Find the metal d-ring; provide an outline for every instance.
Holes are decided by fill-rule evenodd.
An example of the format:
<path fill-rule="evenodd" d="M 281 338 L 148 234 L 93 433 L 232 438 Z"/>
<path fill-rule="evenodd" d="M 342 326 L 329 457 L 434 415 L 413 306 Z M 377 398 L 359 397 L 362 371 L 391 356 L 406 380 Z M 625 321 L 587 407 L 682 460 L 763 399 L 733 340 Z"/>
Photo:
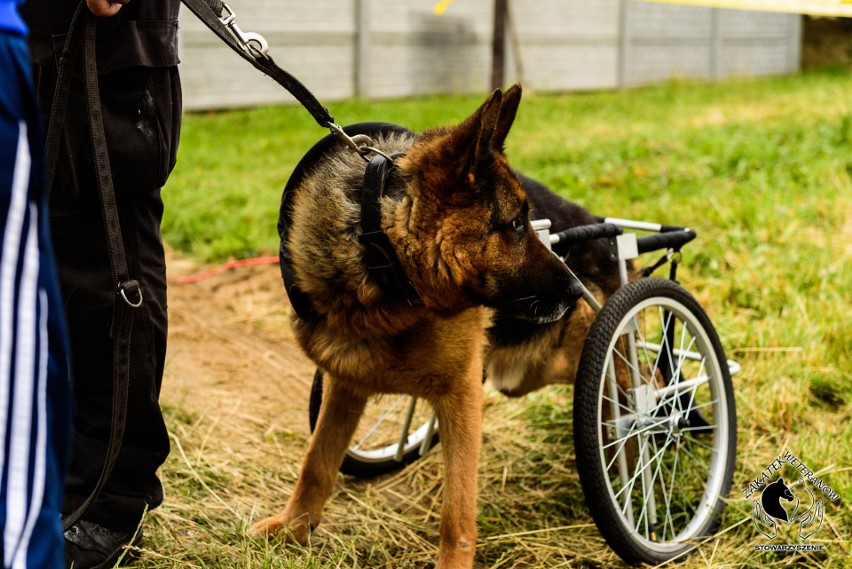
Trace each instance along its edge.
<path fill-rule="evenodd" d="M 131 280 L 120 283 L 119 290 L 120 295 L 127 304 L 133 308 L 137 308 L 141 306 L 143 302 L 142 288 L 139 282 L 135 280 Z M 132 301 L 128 298 L 127 293 L 128 290 L 135 292 L 138 297 L 138 301 Z"/>
<path fill-rule="evenodd" d="M 383 157 L 388 161 L 393 162 L 393 157 L 373 146 L 363 146 L 362 149 L 362 156 L 364 156 L 365 160 L 369 160 L 368 155 L 371 154 L 375 154 L 379 155 Z"/>

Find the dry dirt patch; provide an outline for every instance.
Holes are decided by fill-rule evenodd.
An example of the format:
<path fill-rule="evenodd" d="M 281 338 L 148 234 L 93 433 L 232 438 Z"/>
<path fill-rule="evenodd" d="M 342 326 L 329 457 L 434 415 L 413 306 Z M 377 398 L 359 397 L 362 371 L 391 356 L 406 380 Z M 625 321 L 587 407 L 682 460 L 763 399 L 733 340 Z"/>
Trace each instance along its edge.
<path fill-rule="evenodd" d="M 181 407 L 185 412 L 202 415 L 230 415 L 274 428 L 278 426 L 307 430 L 307 402 L 314 368 L 296 344 L 289 327 L 289 307 L 277 265 L 243 267 L 222 272 L 200 282 L 188 284 L 178 283 L 177 277 L 195 272 L 198 268 L 188 261 L 174 258 L 170 263 L 169 304 L 170 320 L 169 343 L 162 397 L 165 404 Z"/>

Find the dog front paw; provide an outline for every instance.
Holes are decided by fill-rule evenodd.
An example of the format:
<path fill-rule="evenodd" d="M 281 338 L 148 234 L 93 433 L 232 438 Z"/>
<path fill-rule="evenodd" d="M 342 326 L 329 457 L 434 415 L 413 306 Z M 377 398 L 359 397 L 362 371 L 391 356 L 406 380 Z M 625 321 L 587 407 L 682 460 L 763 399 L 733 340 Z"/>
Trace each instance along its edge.
<path fill-rule="evenodd" d="M 253 524 L 249 530 L 249 535 L 253 537 L 269 539 L 280 535 L 286 543 L 298 543 L 302 545 L 307 545 L 312 528 L 311 524 L 307 522 L 306 517 L 289 520 L 283 515 L 279 515 L 266 518 Z"/>

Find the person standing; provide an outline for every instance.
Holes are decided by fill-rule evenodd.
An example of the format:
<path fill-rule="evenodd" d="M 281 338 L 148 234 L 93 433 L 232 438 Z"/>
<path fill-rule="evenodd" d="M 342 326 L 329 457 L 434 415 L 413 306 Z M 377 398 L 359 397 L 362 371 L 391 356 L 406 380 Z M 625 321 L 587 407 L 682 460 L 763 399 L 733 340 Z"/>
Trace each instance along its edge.
<path fill-rule="evenodd" d="M 62 547 L 63 539 L 59 515 L 69 448 L 70 407 L 70 385 L 67 361 L 67 344 L 58 284 L 52 258 L 47 219 L 42 133 L 26 43 L 27 28 L 17 12 L 15 0 L 0 0 L 0 450 L 0 565 L 5 569 L 59 569 L 63 566 Z"/>
<path fill-rule="evenodd" d="M 129 389 L 124 436 L 111 474 L 81 520 L 65 531 L 66 563 L 80 569 L 111 567 L 127 545 L 137 545 L 142 533 L 137 530 L 145 511 L 157 507 L 163 500 L 162 487 L 156 472 L 169 453 L 169 440 L 158 401 L 166 352 L 167 320 L 165 258 L 160 232 L 163 209 L 161 190 L 175 164 L 181 118 L 181 97 L 177 66 L 177 24 L 179 0 L 84 0 L 83 20 L 97 18 L 95 46 L 101 114 L 128 272 L 140 284 L 139 294 L 133 293 L 134 314 L 129 347 Z M 50 218 L 64 303 L 70 332 L 74 405 L 73 451 L 65 489 L 64 516 L 68 516 L 86 501 L 101 473 L 110 440 L 114 362 L 113 314 L 123 300 L 113 279 L 89 132 L 86 87 L 78 70 L 72 76 L 55 175 L 50 198 Z M 57 66 L 77 3 L 69 0 L 29 0 L 21 9 L 29 28 L 33 67 L 46 124 L 51 120 L 50 104 L 57 86 Z"/>

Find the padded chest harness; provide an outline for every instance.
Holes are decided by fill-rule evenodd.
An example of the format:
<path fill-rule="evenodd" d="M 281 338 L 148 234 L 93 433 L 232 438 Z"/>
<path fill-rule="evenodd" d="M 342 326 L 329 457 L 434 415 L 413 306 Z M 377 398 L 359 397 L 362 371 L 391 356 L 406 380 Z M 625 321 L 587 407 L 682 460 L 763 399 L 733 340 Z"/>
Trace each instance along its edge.
<path fill-rule="evenodd" d="M 359 243 L 363 246 L 362 259 L 372 277 L 392 300 L 416 304 L 422 301 L 404 271 L 386 233 L 381 228 L 381 198 L 386 194 L 389 179 L 393 174 L 394 164 L 392 160 L 382 155 L 375 155 L 369 161 L 366 167 L 361 198 L 361 232 L 358 236 Z M 287 245 L 287 241 L 293 213 L 292 200 L 294 192 L 306 174 L 306 170 L 323 158 L 326 153 L 334 147 L 337 139 L 328 135 L 311 149 L 297 166 L 284 191 L 278 224 L 280 239 L 279 257 L 282 276 L 290 302 L 299 317 L 308 321 L 323 318 L 315 310 L 309 296 L 297 286 Z M 365 134 L 372 136 L 380 132 L 395 131 L 406 131 L 401 127 L 383 123 L 363 123 L 344 128 L 347 135 Z"/>

